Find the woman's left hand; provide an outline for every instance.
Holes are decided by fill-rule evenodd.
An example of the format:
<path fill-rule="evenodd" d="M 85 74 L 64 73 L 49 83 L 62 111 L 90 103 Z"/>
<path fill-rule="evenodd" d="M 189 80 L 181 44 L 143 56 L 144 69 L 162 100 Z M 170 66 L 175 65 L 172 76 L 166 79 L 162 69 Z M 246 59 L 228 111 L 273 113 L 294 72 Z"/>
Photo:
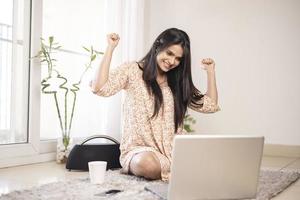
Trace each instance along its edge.
<path fill-rule="evenodd" d="M 206 58 L 202 60 L 201 63 L 202 68 L 208 72 L 214 72 L 215 68 L 215 63 L 213 59 L 210 58 Z"/>

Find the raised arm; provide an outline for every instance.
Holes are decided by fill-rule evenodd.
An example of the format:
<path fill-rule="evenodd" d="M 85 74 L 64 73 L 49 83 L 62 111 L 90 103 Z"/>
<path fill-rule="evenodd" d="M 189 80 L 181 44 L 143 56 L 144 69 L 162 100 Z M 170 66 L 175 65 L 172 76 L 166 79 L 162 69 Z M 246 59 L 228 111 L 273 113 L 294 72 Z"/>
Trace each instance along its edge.
<path fill-rule="evenodd" d="M 188 107 L 198 112 L 207 113 L 213 113 L 219 111 L 220 109 L 218 105 L 218 96 L 216 83 L 215 72 L 215 64 L 213 60 L 209 58 L 205 59 L 203 59 L 201 63 L 203 69 L 206 70 L 207 74 L 207 90 L 203 97 L 196 102 L 191 103 Z"/>
<path fill-rule="evenodd" d="M 98 72 L 96 74 L 94 79 L 91 83 L 91 88 L 93 93 L 96 93 L 104 86 L 108 79 L 109 74 L 109 70 L 113 52 L 116 46 L 117 46 L 120 39 L 118 35 L 119 34 L 113 33 L 107 35 L 107 39 L 108 45 L 105 52 L 101 62 L 100 65 Z"/>
<path fill-rule="evenodd" d="M 215 72 L 215 62 L 210 58 L 206 58 L 208 59 L 203 59 L 201 63 L 203 67 L 204 71 L 205 69 L 207 73 L 207 90 L 206 94 L 217 106 L 218 102 L 218 95 L 216 83 Z"/>

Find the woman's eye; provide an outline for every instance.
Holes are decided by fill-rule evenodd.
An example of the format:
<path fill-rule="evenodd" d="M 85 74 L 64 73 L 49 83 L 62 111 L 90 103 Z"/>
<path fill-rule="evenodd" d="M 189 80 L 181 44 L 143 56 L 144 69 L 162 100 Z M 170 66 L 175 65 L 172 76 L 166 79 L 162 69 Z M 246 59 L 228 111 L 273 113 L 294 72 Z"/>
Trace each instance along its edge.
<path fill-rule="evenodd" d="M 167 55 L 172 55 L 171 52 L 167 51 L 167 53 L 166 51 Z"/>

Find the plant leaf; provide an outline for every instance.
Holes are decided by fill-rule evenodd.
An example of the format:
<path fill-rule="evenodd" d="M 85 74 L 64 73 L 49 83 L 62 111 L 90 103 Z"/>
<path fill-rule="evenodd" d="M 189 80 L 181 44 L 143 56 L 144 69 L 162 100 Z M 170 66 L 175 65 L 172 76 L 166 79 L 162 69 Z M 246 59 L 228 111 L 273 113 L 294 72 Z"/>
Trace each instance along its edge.
<path fill-rule="evenodd" d="M 97 54 L 104 54 L 104 52 L 101 52 L 94 50 Z"/>
<path fill-rule="evenodd" d="M 54 38 L 55 37 L 51 36 L 49 38 L 49 43 L 52 44 L 54 39 Z"/>
<path fill-rule="evenodd" d="M 188 132 L 192 132 L 192 131 L 189 125 L 184 125 L 184 129 Z"/>
<path fill-rule="evenodd" d="M 91 51 L 87 48 L 83 46 L 82 46 L 86 51 L 90 52 Z"/>
<path fill-rule="evenodd" d="M 96 57 L 96 55 L 94 55 L 91 57 L 91 61 L 94 61 Z"/>

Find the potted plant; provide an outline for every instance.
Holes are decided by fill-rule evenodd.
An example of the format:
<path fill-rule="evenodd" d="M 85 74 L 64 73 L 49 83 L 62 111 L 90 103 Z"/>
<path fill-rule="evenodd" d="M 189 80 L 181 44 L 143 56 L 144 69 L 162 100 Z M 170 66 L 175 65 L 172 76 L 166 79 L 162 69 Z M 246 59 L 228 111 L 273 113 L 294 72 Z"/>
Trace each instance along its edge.
<path fill-rule="evenodd" d="M 191 115 L 187 114 L 186 116 L 185 114 L 184 121 L 184 130 L 188 132 L 189 133 L 194 132 L 194 131 L 191 126 L 196 123 L 196 121 Z"/>
<path fill-rule="evenodd" d="M 34 58 L 40 58 L 41 64 L 46 63 L 48 70 L 47 76 L 42 79 L 41 83 L 42 89 L 42 93 L 52 95 L 55 101 L 55 104 L 60 126 L 61 132 L 61 138 L 59 138 L 57 148 L 57 159 L 56 159 L 58 163 L 64 163 L 71 149 L 70 144 L 71 138 L 70 136 L 75 107 L 76 105 L 77 93 L 80 89 L 79 85 L 80 86 L 82 79 L 86 73 L 91 67 L 93 62 L 99 55 L 104 53 L 94 50 L 92 46 L 89 48 L 83 47 L 85 51 L 89 53 L 88 60 L 87 64 L 85 64 L 85 68 L 80 77 L 79 81 L 67 86 L 68 79 L 64 76 L 60 74 L 58 70 L 54 67 L 57 60 L 53 58 L 52 54 L 57 52 L 61 47 L 57 42 L 54 42 L 54 37 L 50 36 L 47 41 L 41 38 L 41 49 L 38 53 Z M 59 102 L 58 98 L 58 94 L 63 94 L 63 102 Z M 68 103 L 71 102 L 71 113 L 68 109 Z M 63 104 L 63 107 L 58 105 Z"/>

